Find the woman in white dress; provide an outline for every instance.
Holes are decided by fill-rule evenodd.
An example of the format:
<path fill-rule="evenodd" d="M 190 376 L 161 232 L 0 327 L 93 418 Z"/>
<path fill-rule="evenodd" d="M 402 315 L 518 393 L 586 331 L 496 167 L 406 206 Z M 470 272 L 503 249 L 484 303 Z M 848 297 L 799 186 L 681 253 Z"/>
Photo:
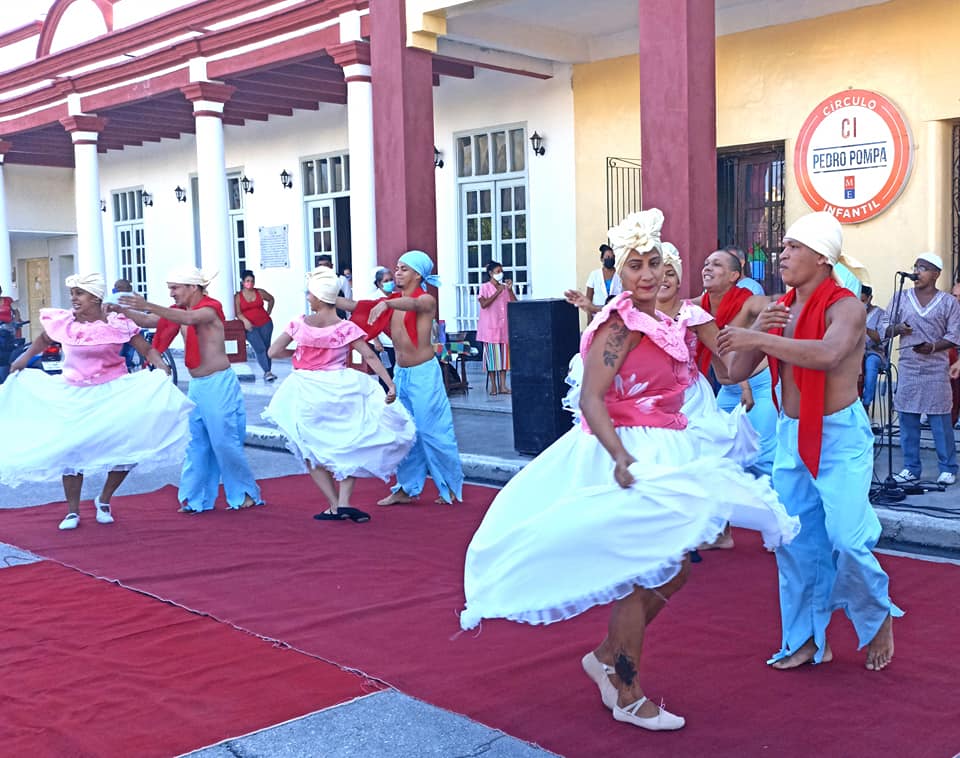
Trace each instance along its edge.
<path fill-rule="evenodd" d="M 65 283 L 70 290 L 72 309 L 40 309 L 41 332 L 10 369 L 17 373 L 0 388 L 0 412 L 6 437 L 24 442 L 7 450 L 0 460 L 0 482 L 8 486 L 61 478 L 69 512 L 59 525 L 60 530 L 74 530 L 80 523 L 79 504 L 84 476 L 107 474 L 105 483 L 94 503 L 97 523 L 108 524 L 114 521 L 110 503 L 113 494 L 135 465 L 147 470 L 181 463 L 189 438 L 188 417 L 193 405 L 167 377 L 168 370 L 157 351 L 141 336 L 139 327 L 122 314 L 103 312 L 105 284 L 102 274 L 68 276 Z M 21 369 L 53 342 L 60 342 L 64 356 L 63 375 L 51 376 L 41 371 Z M 129 375 L 121 349 L 127 343 L 158 371 L 142 371 Z"/>
<path fill-rule="evenodd" d="M 357 325 L 339 318 L 334 305 L 340 288 L 338 278 L 330 268 L 318 267 L 307 276 L 308 298 L 312 313 L 293 320 L 271 346 L 269 352 L 271 358 L 292 357 L 294 370 L 279 388 L 262 416 L 277 425 L 288 441 L 288 446 L 304 463 L 311 477 L 328 500 L 329 508 L 313 517 L 318 520 L 367 522 L 370 514 L 350 506 L 355 477 L 375 477 L 387 482 L 413 445 L 416 428 L 402 404 L 395 404 L 396 390 L 392 379 L 368 343 L 365 333 Z M 386 396 L 379 383 L 368 374 L 345 367 L 350 351 L 355 349 L 387 388 Z"/>
<path fill-rule="evenodd" d="M 791 541 L 800 526 L 787 515 L 771 489 L 689 431 L 681 408 L 690 379 L 686 329 L 655 310 L 664 272 L 659 235 L 663 214 L 653 209 L 631 215 L 611 231 L 624 291 L 601 311 L 584 334 L 580 345 L 585 367 L 580 404 L 583 420 L 512 479 L 496 497 L 467 550 L 464 579 L 466 607 L 461 616 L 462 629 L 474 628 L 483 618 L 503 618 L 541 625 L 569 618 L 599 604 L 614 602 L 606 640 L 582 659 L 583 668 L 599 687 L 602 701 L 616 720 L 652 730 L 680 729 L 685 721 L 648 701 L 638 675 L 645 627 L 686 580 L 689 551 L 718 532 L 731 518 L 762 532 L 768 546 Z"/>

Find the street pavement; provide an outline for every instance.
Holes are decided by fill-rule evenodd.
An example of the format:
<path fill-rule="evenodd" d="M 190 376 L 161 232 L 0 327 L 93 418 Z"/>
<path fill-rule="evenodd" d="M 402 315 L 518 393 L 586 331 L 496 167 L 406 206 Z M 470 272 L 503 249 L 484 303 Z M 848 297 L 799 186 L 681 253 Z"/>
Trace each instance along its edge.
<path fill-rule="evenodd" d="M 493 758 L 529 758 L 553 754 L 464 717 L 417 700 L 395 690 L 386 690 L 245 736 L 240 736 L 190 754 L 199 758 L 235 756 L 364 756 L 390 758 L 405 756 L 489 756 Z M 469 364 L 470 392 L 451 398 L 456 431 L 466 475 L 470 481 L 503 485 L 531 459 L 514 451 L 511 396 L 488 397 L 484 385 L 484 375 L 478 364 Z M 955 558 L 960 557 L 960 488 L 911 496 L 901 502 L 875 506 L 884 529 L 881 546 Z M 287 360 L 274 364 L 278 382 L 264 383 L 259 367 L 252 360 L 234 367 L 241 379 L 247 413 L 247 454 L 257 478 L 270 478 L 303 472 L 299 463 L 285 449 L 282 437 L 260 415 L 291 367 Z M 0 508 L 16 508 L 63 500 L 62 488 L 57 482 L 0 489 Z M 147 492 L 179 481 L 179 467 L 168 467 L 144 475 L 134 468 L 120 492 L 125 495 Z M 0 542 L 0 568 L 40 560 L 26 551 Z M 877 446 L 876 478 L 881 482 L 888 473 L 885 448 Z M 936 459 L 932 449 L 923 450 L 925 473 L 936 476 Z M 101 483 L 85 481 L 83 498 L 92 499 Z M 892 471 L 897 472 L 902 467 L 899 449 L 893 451 Z M 181 378 L 188 377 L 181 363 Z M 186 391 L 186 380 L 179 385 Z"/>

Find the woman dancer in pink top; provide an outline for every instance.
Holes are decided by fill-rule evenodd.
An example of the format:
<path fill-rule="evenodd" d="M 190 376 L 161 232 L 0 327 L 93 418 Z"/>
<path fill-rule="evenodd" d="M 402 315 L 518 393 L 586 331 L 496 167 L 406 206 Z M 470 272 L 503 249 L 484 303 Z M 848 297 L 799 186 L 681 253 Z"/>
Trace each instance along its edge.
<path fill-rule="evenodd" d="M 674 730 L 686 722 L 647 699 L 639 674 L 645 628 L 687 579 L 688 553 L 707 538 L 712 538 L 739 509 L 770 545 L 791 541 L 800 523 L 788 517 L 771 489 L 707 446 L 688 427 L 682 408 L 691 370 L 685 328 L 655 310 L 663 274 L 660 235 L 663 214 L 655 208 L 632 215 L 610 231 L 624 292 L 602 309 L 583 335 L 584 378 L 580 402 L 583 420 L 514 477 L 494 499 L 467 551 L 464 573 L 465 608 L 460 617 L 462 629 L 474 628 L 483 618 L 503 618 L 543 625 L 575 616 L 593 606 L 613 602 L 606 640 L 582 658 L 582 667 L 599 688 L 602 701 L 617 720 L 650 730 Z"/>
<path fill-rule="evenodd" d="M 502 265 L 496 261 L 489 261 L 486 266 L 488 280 L 479 288 L 478 299 L 481 307 L 478 317 L 477 340 L 483 343 L 483 359 L 488 375 L 489 395 L 511 394 L 506 382 L 506 372 L 510 370 L 510 354 L 509 350 L 507 313 L 508 303 L 516 300 L 511 279 L 505 279 Z"/>
<path fill-rule="evenodd" d="M 106 483 L 94 502 L 97 523 L 112 524 L 111 497 L 135 465 L 146 469 L 180 463 L 189 439 L 187 419 L 193 404 L 165 377 L 168 370 L 157 351 L 142 338 L 139 327 L 120 313 L 103 314 L 104 278 L 99 274 L 67 277 L 72 310 L 41 309 L 40 320 L 43 329 L 26 352 L 10 368 L 19 373 L 0 388 L 0 412 L 6 436 L 29 443 L 8 449 L 0 460 L 0 482 L 9 486 L 61 477 L 69 511 L 58 527 L 62 530 L 74 530 L 80 523 L 79 504 L 84 476 L 106 473 Z M 32 358 L 54 342 L 62 344 L 64 363 L 62 376 L 50 376 L 41 371 L 21 371 Z M 157 371 L 129 374 L 120 347 L 129 343 Z"/>
<path fill-rule="evenodd" d="M 348 519 L 358 522 L 370 521 L 369 514 L 349 506 L 356 476 L 375 477 L 388 481 L 413 445 L 415 429 L 409 415 L 401 404 L 395 404 L 396 390 L 392 379 L 368 343 L 365 333 L 356 325 L 337 316 L 334 304 L 340 288 L 339 279 L 331 269 L 320 266 L 307 276 L 308 298 L 313 314 L 293 320 L 269 348 L 271 358 L 292 357 L 294 370 L 279 388 L 263 414 L 264 419 L 276 423 L 288 441 L 288 446 L 304 463 L 310 475 L 328 500 L 329 508 L 313 517 L 322 521 Z M 345 367 L 350 350 L 356 350 L 387 388 L 386 396 L 377 381 L 367 374 Z"/>

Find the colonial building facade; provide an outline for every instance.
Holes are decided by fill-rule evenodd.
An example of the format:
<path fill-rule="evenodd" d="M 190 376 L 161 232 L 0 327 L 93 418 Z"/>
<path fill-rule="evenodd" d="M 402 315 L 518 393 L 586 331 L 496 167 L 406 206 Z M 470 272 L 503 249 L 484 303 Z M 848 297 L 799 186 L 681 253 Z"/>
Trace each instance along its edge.
<path fill-rule="evenodd" d="M 487 260 L 499 260 L 525 297 L 554 297 L 585 280 L 610 222 L 642 206 L 658 205 L 667 213 L 666 235 L 680 247 L 691 273 L 719 242 L 748 248 L 772 286 L 783 225 L 810 208 L 798 155 L 802 130 L 823 99 L 850 89 L 877 93 L 896 106 L 907 128 L 906 176 L 880 214 L 846 227 L 847 249 L 868 264 L 880 299 L 890 292 L 892 274 L 922 249 L 934 249 L 956 266 L 960 100 L 949 74 L 960 8 L 948 0 L 839 0 L 835 3 L 746 0 L 605 0 L 593 4 L 566 0 L 55 0 L 44 20 L 1 34 L 0 38 L 0 203 L 0 287 L 18 299 L 24 314 L 67 302 L 62 279 L 75 270 L 100 270 L 110 279 L 124 277 L 154 300 L 166 301 L 165 271 L 188 262 L 219 272 L 210 290 L 230 307 L 241 269 L 250 268 L 277 299 L 280 322 L 304 310 L 303 276 L 323 253 L 354 272 L 354 290 L 361 296 L 371 290 L 374 266 L 391 265 L 405 249 L 422 248 L 435 258 L 442 279 L 441 318 L 463 330 L 476 325 L 476 293 Z M 873 173 L 840 176 L 863 195 Z M 697 276 L 688 274 L 688 291 L 697 289 Z"/>

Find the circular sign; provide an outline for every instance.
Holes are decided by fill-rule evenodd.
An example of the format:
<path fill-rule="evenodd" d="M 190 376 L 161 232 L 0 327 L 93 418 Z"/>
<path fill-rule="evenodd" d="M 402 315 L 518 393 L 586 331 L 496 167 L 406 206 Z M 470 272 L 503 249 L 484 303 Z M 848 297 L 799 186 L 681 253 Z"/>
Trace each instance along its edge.
<path fill-rule="evenodd" d="M 882 95 L 866 90 L 846 90 L 823 100 L 807 118 L 799 133 L 794 156 L 795 173 L 802 196 L 812 209 L 833 213 L 842 224 L 858 223 L 872 218 L 884 211 L 895 201 L 906 185 L 912 167 L 913 147 L 909 127 L 898 109 Z"/>

